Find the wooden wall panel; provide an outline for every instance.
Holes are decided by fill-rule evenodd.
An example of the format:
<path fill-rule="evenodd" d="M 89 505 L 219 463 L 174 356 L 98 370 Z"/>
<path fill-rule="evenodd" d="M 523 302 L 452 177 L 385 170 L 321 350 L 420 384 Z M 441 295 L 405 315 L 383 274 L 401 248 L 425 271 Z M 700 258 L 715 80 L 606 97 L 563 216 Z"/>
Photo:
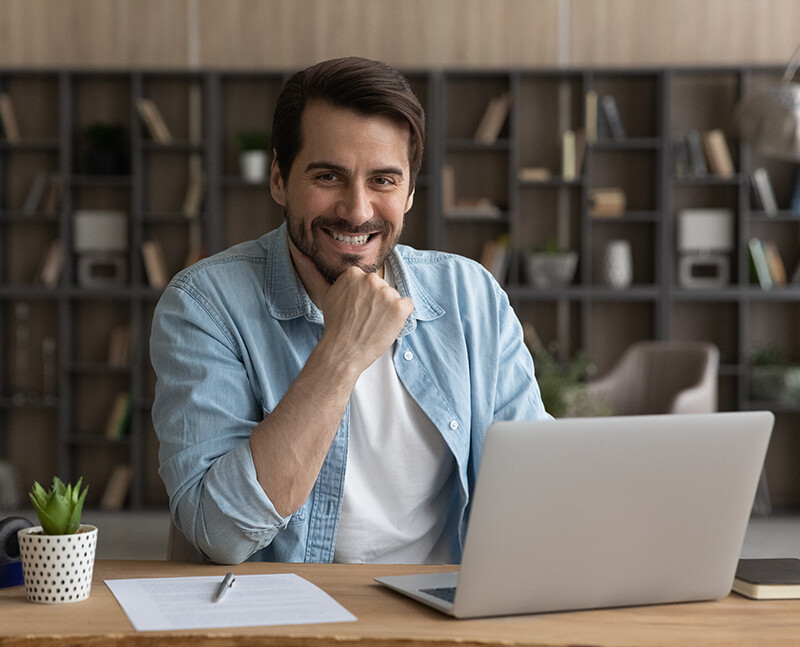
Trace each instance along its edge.
<path fill-rule="evenodd" d="M 327 57 L 355 54 L 381 59 L 401 67 L 494 67 L 574 65 L 651 65 L 753 63 L 782 63 L 788 61 L 799 35 L 800 1 L 794 0 L 216 0 L 0 0 L 0 66 L 26 67 L 181 68 L 197 66 L 209 68 L 293 69 Z"/>
<path fill-rule="evenodd" d="M 570 0 L 570 63 L 577 66 L 608 65 L 614 66 L 704 64 L 787 63 L 800 39 L 800 1 L 790 0 Z"/>
<path fill-rule="evenodd" d="M 429 0 L 297 0 L 290 2 L 279 0 L 231 0 L 221 3 L 216 0 L 200 0 L 201 65 L 205 67 L 294 67 L 337 56 L 358 55 L 381 59 L 402 67 L 552 65 L 557 62 L 558 32 L 551 27 L 557 23 L 558 0 L 438 0 L 434 3 Z"/>
<path fill-rule="evenodd" d="M 187 54 L 187 0 L 112 0 L 0 0 L 0 65 L 18 67 L 98 67 L 107 68 L 148 67 L 185 67 Z"/>

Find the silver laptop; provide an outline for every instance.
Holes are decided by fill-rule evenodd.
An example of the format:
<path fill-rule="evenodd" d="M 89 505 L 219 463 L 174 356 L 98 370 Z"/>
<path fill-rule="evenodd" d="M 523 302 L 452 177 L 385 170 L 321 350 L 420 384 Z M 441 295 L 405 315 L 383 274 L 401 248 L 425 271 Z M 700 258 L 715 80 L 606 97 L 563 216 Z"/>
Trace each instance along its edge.
<path fill-rule="evenodd" d="M 455 617 L 475 617 L 718 599 L 730 592 L 774 421 L 773 413 L 763 411 L 681 415 L 635 416 L 496 423 L 488 430 L 459 572 L 379 577 L 380 583 Z"/>

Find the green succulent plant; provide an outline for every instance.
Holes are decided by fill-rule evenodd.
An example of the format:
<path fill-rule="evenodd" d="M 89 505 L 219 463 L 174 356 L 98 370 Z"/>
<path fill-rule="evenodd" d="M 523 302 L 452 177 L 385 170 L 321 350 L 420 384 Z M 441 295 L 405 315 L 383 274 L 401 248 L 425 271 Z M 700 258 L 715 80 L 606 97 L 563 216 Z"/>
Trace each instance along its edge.
<path fill-rule="evenodd" d="M 58 477 L 54 477 L 52 486 L 49 491 L 44 489 L 39 483 L 35 482 L 29 495 L 32 504 L 45 534 L 52 535 L 75 534 L 80 526 L 83 505 L 88 489 L 87 485 L 81 492 L 82 476 L 75 485 L 65 485 Z"/>
<path fill-rule="evenodd" d="M 262 150 L 265 151 L 269 150 L 270 140 L 270 132 L 263 130 L 242 130 L 237 132 L 236 139 L 238 148 L 242 151 Z"/>

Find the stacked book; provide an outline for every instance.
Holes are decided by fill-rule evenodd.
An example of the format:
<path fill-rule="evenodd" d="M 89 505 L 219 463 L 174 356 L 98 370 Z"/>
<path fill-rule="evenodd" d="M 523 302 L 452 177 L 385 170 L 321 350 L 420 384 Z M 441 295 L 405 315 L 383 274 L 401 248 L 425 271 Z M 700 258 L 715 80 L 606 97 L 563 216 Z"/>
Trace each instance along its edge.
<path fill-rule="evenodd" d="M 620 188 L 599 188 L 591 190 L 589 195 L 591 215 L 597 217 L 619 217 L 624 214 L 626 206 L 626 197 L 624 191 Z"/>

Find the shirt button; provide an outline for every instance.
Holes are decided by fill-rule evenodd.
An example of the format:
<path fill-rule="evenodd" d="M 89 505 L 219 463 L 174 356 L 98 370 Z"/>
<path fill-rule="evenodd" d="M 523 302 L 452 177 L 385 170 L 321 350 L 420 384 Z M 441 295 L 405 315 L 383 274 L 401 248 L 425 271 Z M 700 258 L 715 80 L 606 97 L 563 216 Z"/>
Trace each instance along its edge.
<path fill-rule="evenodd" d="M 452 420 L 451 422 L 450 420 L 449 426 L 451 430 L 456 430 L 459 426 L 458 422 L 456 420 Z"/>
<path fill-rule="evenodd" d="M 405 360 L 409 360 L 413 359 L 414 356 L 412 351 L 408 350 L 404 352 L 403 356 Z"/>

